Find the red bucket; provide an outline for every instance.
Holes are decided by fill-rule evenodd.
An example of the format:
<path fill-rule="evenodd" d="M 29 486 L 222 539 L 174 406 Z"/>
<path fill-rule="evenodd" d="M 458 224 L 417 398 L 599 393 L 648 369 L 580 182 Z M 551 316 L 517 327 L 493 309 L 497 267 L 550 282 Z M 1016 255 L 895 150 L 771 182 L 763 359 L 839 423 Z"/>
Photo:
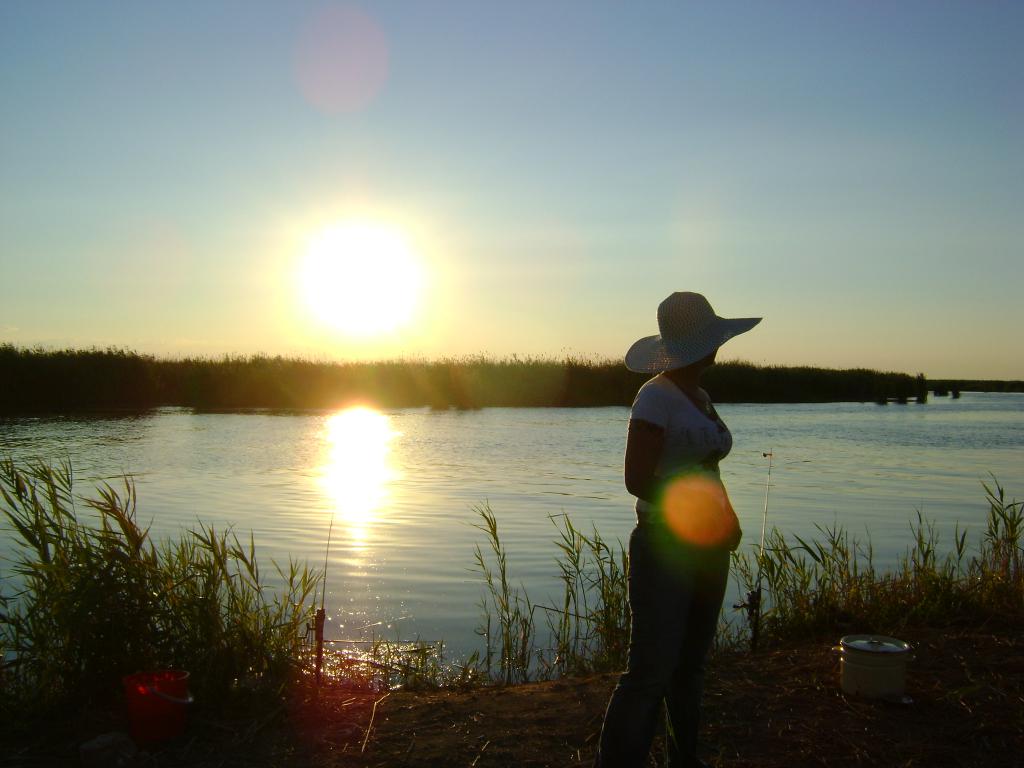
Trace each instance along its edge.
<path fill-rule="evenodd" d="M 143 672 L 123 677 L 132 737 L 137 743 L 155 743 L 169 740 L 181 735 L 184 730 L 187 717 L 187 708 L 194 700 L 188 689 L 189 672 L 180 670 L 161 670 L 153 672 Z"/>

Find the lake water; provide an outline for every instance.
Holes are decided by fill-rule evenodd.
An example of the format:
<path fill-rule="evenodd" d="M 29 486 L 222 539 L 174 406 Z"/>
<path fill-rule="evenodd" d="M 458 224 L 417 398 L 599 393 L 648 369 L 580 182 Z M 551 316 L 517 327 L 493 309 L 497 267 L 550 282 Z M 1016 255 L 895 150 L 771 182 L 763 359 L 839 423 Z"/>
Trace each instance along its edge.
<path fill-rule="evenodd" d="M 474 507 L 487 501 L 497 516 L 512 575 L 538 603 L 558 594 L 554 517 L 566 512 L 581 529 L 596 527 L 606 539 L 626 541 L 633 522 L 632 501 L 621 484 L 621 466 L 628 409 L 611 407 L 583 409 L 494 409 L 436 412 L 413 410 L 272 414 L 202 414 L 183 409 L 162 409 L 143 416 L 112 418 L 24 418 L 0 420 L 0 456 L 72 460 L 80 493 L 89 493 L 96 482 L 131 474 L 137 483 L 140 517 L 158 536 L 173 535 L 201 521 L 253 533 L 262 558 L 286 561 L 291 556 L 322 567 L 331 520 L 334 524 L 328 567 L 328 637 L 336 638 L 443 639 L 456 656 L 478 647 L 481 583 L 472 571 L 474 544 L 486 545 Z M 775 452 L 768 522 L 788 533 L 815 535 L 814 526 L 839 524 L 864 537 L 869 530 L 878 562 L 893 564 L 911 541 L 909 524 L 917 509 L 935 522 L 947 544 L 957 520 L 977 538 L 988 510 L 981 485 L 993 473 L 1013 496 L 1024 493 L 1024 395 L 966 393 L 958 400 L 934 397 L 927 405 L 879 406 L 873 404 L 721 405 L 719 411 L 734 433 L 734 452 L 722 463 L 722 474 L 746 533 L 743 547 L 755 546 L 759 537 L 767 469 L 763 451 Z M 0 555 L 11 553 L 10 534 L 0 531 Z"/>

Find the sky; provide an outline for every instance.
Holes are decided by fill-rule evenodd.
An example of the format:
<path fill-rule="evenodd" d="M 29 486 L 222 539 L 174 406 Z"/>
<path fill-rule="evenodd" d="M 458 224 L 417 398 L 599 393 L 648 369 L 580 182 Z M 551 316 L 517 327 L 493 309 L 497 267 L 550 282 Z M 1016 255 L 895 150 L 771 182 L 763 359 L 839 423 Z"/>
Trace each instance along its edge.
<path fill-rule="evenodd" d="M 1009 2 L 469 2 L 35 2 L 0 2 L 0 341 L 47 348 L 113 346 L 164 356 L 269 353 L 337 360 L 476 355 L 620 357 L 635 339 L 657 332 L 656 305 L 673 290 L 701 291 L 722 317 L 765 317 L 756 329 L 727 343 L 719 357 L 767 364 L 878 368 L 941 377 L 1024 379 L 1024 4 Z"/>

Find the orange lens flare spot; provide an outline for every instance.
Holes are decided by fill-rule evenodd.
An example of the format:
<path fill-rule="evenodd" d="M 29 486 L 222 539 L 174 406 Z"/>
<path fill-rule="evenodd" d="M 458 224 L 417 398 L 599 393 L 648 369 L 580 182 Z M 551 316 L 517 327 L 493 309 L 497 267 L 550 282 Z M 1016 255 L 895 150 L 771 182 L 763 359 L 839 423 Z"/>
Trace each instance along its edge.
<path fill-rule="evenodd" d="M 739 531 L 738 521 L 724 487 L 719 479 L 713 476 L 697 475 L 687 475 L 674 480 L 666 487 L 662 500 L 662 508 L 666 526 L 680 541 L 703 548 L 731 546 Z"/>
<path fill-rule="evenodd" d="M 368 106 L 384 85 L 388 77 L 390 55 L 387 37 L 381 28 L 367 13 L 352 5 L 325 7 L 312 15 L 300 32 L 295 58 L 295 74 L 300 91 L 310 104 L 327 114 L 354 113 Z"/>

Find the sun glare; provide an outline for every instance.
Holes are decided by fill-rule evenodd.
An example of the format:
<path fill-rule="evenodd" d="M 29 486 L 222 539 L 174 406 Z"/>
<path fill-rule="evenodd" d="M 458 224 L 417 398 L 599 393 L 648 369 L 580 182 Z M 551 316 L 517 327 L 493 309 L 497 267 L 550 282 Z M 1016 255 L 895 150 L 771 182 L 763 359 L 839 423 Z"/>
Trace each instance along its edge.
<path fill-rule="evenodd" d="M 368 337 L 395 331 L 411 322 L 418 304 L 423 282 L 423 265 L 400 230 L 380 224 L 359 222 L 344 222 L 322 230 L 311 239 L 301 269 L 301 284 L 306 305 L 320 321 L 350 336 Z"/>
<path fill-rule="evenodd" d="M 396 476 L 389 460 L 390 442 L 396 435 L 387 416 L 365 407 L 354 407 L 334 414 L 326 420 L 324 430 L 326 460 L 323 470 L 323 484 L 338 520 L 348 526 L 350 541 L 357 542 L 364 540 L 374 515 L 387 496 L 389 483 Z"/>

